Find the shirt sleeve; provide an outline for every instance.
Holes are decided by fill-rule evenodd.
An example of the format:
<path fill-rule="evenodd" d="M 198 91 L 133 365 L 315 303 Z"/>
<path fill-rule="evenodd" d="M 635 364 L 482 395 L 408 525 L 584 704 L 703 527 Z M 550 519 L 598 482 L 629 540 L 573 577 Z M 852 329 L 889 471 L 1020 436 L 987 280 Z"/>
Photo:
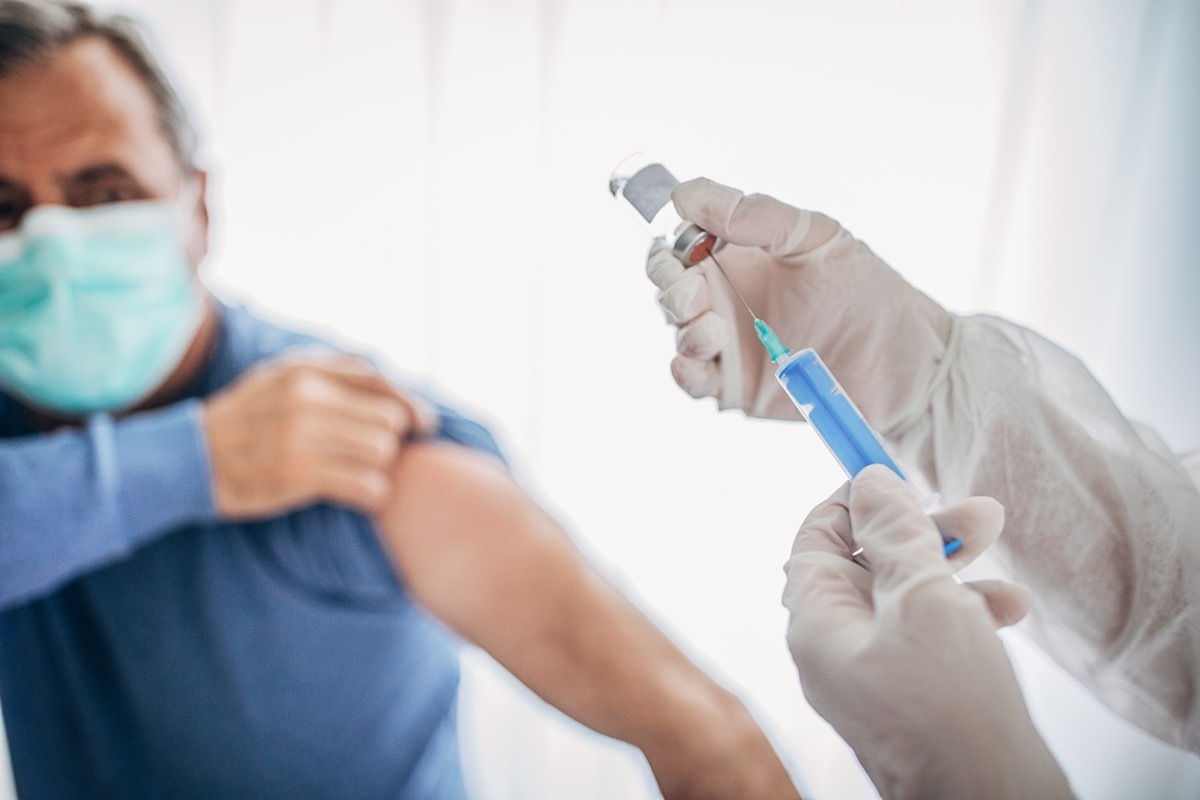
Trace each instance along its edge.
<path fill-rule="evenodd" d="M 453 442 L 475 450 L 487 453 L 506 463 L 507 462 L 494 436 L 481 424 L 460 414 L 453 409 L 435 400 L 434 401 L 439 414 L 439 424 L 435 436 L 437 440 Z"/>
<path fill-rule="evenodd" d="M 1090 372 L 1074 357 L 1031 331 L 992 316 L 958 318 L 942 366 L 919 415 L 902 429 L 888 432 L 898 454 L 950 502 L 971 495 L 991 495 L 1006 506 L 1006 527 L 994 550 L 1002 567 L 1034 590 L 1034 610 L 1022 626 L 1050 655 L 1117 713 L 1167 742 L 1200 753 L 1200 533 L 1200 490 L 1195 457 L 1174 455 L 1150 429 L 1127 420 Z"/>
<path fill-rule="evenodd" d="M 51 593 L 70 580 L 127 555 L 140 546 L 182 526 L 213 520 L 216 514 L 211 489 L 209 460 L 198 400 L 189 400 L 155 411 L 137 414 L 117 421 L 106 415 L 91 416 L 84 428 L 0 440 L 0 610 Z"/>

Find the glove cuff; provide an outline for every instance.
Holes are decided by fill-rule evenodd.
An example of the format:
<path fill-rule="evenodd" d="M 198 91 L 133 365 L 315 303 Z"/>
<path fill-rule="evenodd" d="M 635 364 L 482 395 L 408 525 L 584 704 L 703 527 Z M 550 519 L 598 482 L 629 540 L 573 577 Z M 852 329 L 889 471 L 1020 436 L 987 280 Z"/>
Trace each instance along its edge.
<path fill-rule="evenodd" d="M 959 315 L 950 313 L 950 328 L 945 348 L 929 380 L 911 399 L 908 405 L 898 411 L 893 422 L 878 432 L 886 439 L 893 440 L 901 436 L 926 415 L 931 404 L 933 395 L 944 381 L 953 362 L 957 357 L 960 348 L 962 321 Z"/>

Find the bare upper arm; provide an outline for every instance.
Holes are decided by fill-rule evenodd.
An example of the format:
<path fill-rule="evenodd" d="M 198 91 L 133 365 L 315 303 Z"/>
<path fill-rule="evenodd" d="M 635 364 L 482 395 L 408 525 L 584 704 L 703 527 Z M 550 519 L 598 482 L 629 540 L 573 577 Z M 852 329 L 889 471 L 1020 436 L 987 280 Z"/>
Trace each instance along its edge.
<path fill-rule="evenodd" d="M 501 605 L 512 606 L 527 602 L 528 577 L 564 556 L 564 549 L 575 551 L 556 523 L 542 511 L 494 457 L 449 443 L 416 443 L 405 448 L 393 469 L 393 492 L 375 515 L 376 527 L 391 558 L 414 598 L 467 639 L 478 642 Z"/>

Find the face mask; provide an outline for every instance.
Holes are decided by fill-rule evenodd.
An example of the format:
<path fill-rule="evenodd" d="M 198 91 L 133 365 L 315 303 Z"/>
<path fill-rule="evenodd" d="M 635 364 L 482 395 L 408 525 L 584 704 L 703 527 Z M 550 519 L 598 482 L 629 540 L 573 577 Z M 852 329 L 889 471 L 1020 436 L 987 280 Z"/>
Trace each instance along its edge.
<path fill-rule="evenodd" d="M 74 415 L 132 407 L 159 386 L 185 353 L 202 319 L 203 305 L 182 243 L 178 212 L 172 203 L 136 201 L 85 209 L 45 206 L 29 211 L 16 232 L 0 235 L 0 386 L 34 406 Z"/>

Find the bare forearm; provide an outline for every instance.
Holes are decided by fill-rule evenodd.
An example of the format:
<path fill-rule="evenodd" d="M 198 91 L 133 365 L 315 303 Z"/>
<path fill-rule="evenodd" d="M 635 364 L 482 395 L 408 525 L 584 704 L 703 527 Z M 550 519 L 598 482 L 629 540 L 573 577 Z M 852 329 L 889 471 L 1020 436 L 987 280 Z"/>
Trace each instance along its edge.
<path fill-rule="evenodd" d="M 477 455 L 443 445 L 412 448 L 397 467 L 395 496 L 379 519 L 380 529 L 414 595 L 457 632 L 482 648 L 548 702 L 589 727 L 642 748 L 667 796 L 795 796 L 785 773 L 766 740 L 740 702 L 698 669 L 651 622 L 584 561 L 559 526 L 517 487 L 499 465 Z M 758 763 L 759 787 L 747 787 L 744 776 L 729 772 L 727 791 L 712 774 L 704 779 L 704 793 L 690 784 L 705 766 L 737 761 Z"/>

